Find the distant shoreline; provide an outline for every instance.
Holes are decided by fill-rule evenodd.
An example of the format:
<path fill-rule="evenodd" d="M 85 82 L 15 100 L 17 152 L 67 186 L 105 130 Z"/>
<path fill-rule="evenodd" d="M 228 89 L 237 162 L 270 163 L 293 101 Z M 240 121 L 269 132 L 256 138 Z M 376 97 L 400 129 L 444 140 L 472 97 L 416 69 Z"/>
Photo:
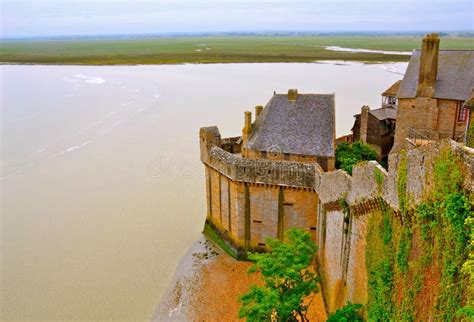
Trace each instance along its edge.
<path fill-rule="evenodd" d="M 303 61 L 243 61 L 231 62 L 233 61 L 225 62 L 193 62 L 171 63 L 153 63 L 145 64 L 141 63 L 129 64 L 97 64 L 75 63 L 39 63 L 17 62 L 0 62 L 0 66 L 78 66 L 103 67 L 122 66 L 126 67 L 143 66 L 164 66 L 197 65 L 216 65 L 223 64 L 221 65 L 238 64 L 289 64 L 293 63 L 298 64 L 304 64 L 323 63 L 339 65 L 347 65 L 351 63 L 357 63 L 371 65 L 393 63 L 399 63 L 408 62 L 408 60 L 398 61 L 369 61 L 347 60 L 335 60 L 329 59 L 327 60 Z"/>
<path fill-rule="evenodd" d="M 123 39 L 95 39 L 27 41 L 2 41 L 0 49 L 0 64 L 80 65 L 94 66 L 101 65 L 170 65 L 191 63 L 196 64 L 231 63 L 287 63 L 291 62 L 306 63 L 331 60 L 350 61 L 367 63 L 406 62 L 410 57 L 407 53 L 420 47 L 419 37 L 347 36 L 343 37 L 315 36 L 243 36 L 223 37 L 213 36 L 208 37 L 143 38 Z M 442 43 L 442 49 L 474 49 L 474 42 L 472 38 L 445 37 Z M 339 48 L 345 50 L 333 50 Z"/>

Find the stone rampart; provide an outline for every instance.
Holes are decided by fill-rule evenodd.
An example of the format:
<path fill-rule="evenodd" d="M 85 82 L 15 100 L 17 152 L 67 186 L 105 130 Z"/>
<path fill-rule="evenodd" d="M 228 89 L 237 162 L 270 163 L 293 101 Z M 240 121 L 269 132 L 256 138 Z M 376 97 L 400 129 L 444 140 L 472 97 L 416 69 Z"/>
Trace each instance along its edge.
<path fill-rule="evenodd" d="M 300 227 L 310 232 L 318 247 L 318 270 L 322 279 L 321 286 L 328 310 L 332 312 L 349 301 L 364 304 L 367 300 L 367 271 L 365 265 L 366 238 L 370 216 L 380 216 L 383 208 L 390 207 L 401 221 L 399 205 L 397 180 L 400 168 L 406 169 L 406 189 L 404 195 L 410 199 L 409 205 L 416 206 L 431 191 L 435 163 L 442 150 L 448 149 L 460 160 L 466 191 L 474 191 L 473 175 L 474 171 L 474 150 L 449 140 L 435 142 L 401 153 L 389 155 L 389 171 L 373 160 L 354 166 L 352 176 L 341 170 L 326 172 L 316 163 L 306 163 L 291 161 L 243 158 L 238 152 L 241 146 L 240 138 L 221 139 L 217 127 L 201 128 L 201 159 L 206 166 L 206 181 L 208 197 L 208 222 L 244 257 L 247 251 L 265 250 L 265 241 L 267 237 L 281 238 L 286 230 L 292 227 Z"/>
<path fill-rule="evenodd" d="M 234 181 L 252 183 L 257 183 L 295 187 L 308 188 L 312 189 L 314 187 L 315 169 L 315 165 L 297 162 L 285 161 L 277 161 L 262 159 L 247 159 L 235 154 L 230 153 L 215 145 L 210 151 L 208 165 Z"/>
<path fill-rule="evenodd" d="M 410 200 L 410 205 L 415 206 L 423 200 L 432 190 L 433 175 L 435 163 L 442 150 L 449 149 L 460 161 L 464 176 L 464 187 L 466 191 L 474 191 L 473 175 L 474 171 L 474 149 L 464 147 L 452 141 L 446 140 L 413 149 L 401 154 L 390 155 L 388 172 L 375 161 L 363 163 L 354 167 L 352 177 L 340 170 L 326 173 L 316 170 L 315 189 L 319 196 L 321 203 L 321 210 L 317 215 L 317 237 L 319 270 L 322 280 L 322 289 L 329 311 L 333 311 L 348 302 L 365 304 L 367 300 L 367 271 L 365 265 L 365 253 L 368 218 L 381 215 L 381 205 L 391 207 L 400 220 L 401 218 L 399 211 L 397 179 L 402 157 L 406 163 L 406 195 Z"/>
<path fill-rule="evenodd" d="M 394 154 L 389 157 L 389 172 L 375 161 L 370 161 L 354 166 L 352 176 L 341 170 L 329 172 L 324 172 L 319 167 L 315 167 L 315 184 L 314 188 L 323 204 L 330 204 L 338 201 L 342 198 L 350 205 L 355 205 L 376 198 L 380 197 L 395 210 L 399 210 L 397 182 L 398 172 L 401 154 Z M 420 202 L 425 193 L 429 192 L 430 184 L 425 178 L 432 173 L 435 161 L 441 149 L 448 148 L 462 161 L 466 173 L 464 185 L 466 190 L 474 191 L 473 175 L 474 171 L 474 149 L 465 147 L 450 140 L 446 140 L 419 147 L 406 152 L 407 172 L 407 194 L 412 200 L 414 205 Z"/>

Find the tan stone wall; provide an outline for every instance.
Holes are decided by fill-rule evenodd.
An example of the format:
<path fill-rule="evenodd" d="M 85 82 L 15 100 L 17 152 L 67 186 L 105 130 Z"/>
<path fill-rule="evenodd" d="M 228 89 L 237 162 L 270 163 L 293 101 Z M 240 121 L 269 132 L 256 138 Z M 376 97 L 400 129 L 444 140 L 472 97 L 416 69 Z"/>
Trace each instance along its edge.
<path fill-rule="evenodd" d="M 350 253 L 348 265 L 346 282 L 347 288 L 347 296 L 346 301 L 354 303 L 367 303 L 367 275 L 365 255 L 367 227 L 367 224 L 370 216 L 374 215 L 374 213 L 370 213 L 362 216 L 354 216 L 352 220 L 350 246 Z"/>
<path fill-rule="evenodd" d="M 439 109 L 439 114 L 437 121 L 436 128 L 448 134 L 452 133 L 453 136 L 447 137 L 441 137 L 444 138 L 451 138 L 456 139 L 465 132 L 466 122 L 458 122 L 458 117 L 459 111 L 462 105 L 460 101 L 447 100 L 437 99 L 437 105 Z"/>
<path fill-rule="evenodd" d="M 421 97 L 410 99 L 399 99 L 397 114 L 397 121 L 395 134 L 394 145 L 392 152 L 397 152 L 405 148 L 406 139 L 409 135 L 410 128 L 431 129 L 433 125 L 433 118 L 438 115 L 435 113 L 436 103 L 436 99 Z"/>
<path fill-rule="evenodd" d="M 210 167 L 205 166 L 206 178 L 206 186 L 208 206 L 210 210 L 206 218 L 211 221 L 219 230 L 227 235 L 238 245 L 243 246 L 244 236 L 244 197 L 243 184 L 234 182 Z"/>
<path fill-rule="evenodd" d="M 231 230 L 231 225 L 232 223 L 230 213 L 230 198 L 229 200 L 230 185 L 229 180 L 225 177 L 221 175 L 220 178 L 220 210 L 221 214 L 222 226 L 228 234 Z"/>
<path fill-rule="evenodd" d="M 317 216 L 316 216 L 318 205 L 318 197 L 316 193 L 308 189 L 292 188 L 284 188 L 283 217 L 283 226 L 285 231 L 293 227 L 301 228 L 311 233 L 315 241 L 316 233 L 315 231 L 316 227 L 316 222 Z"/>
<path fill-rule="evenodd" d="M 325 222 L 325 226 L 318 225 L 318 230 L 324 231 L 325 239 L 320 241 L 319 246 L 319 262 L 321 266 L 319 270 L 321 274 L 324 297 L 330 311 L 331 312 L 338 308 L 345 298 L 345 290 L 343 278 L 342 256 L 344 215 L 341 211 L 330 211 L 324 214 L 325 218 L 326 219 L 320 222 Z"/>
<path fill-rule="evenodd" d="M 284 187 L 275 185 L 255 184 L 247 184 L 233 181 L 212 168 L 206 166 L 206 179 L 208 202 L 211 211 L 208 215 L 208 219 L 222 233 L 227 236 L 239 247 L 245 247 L 245 184 L 249 190 L 250 220 L 250 235 L 249 246 L 254 249 L 265 247 L 265 238 L 278 238 L 279 229 L 283 229 L 282 234 L 288 229 L 294 227 L 300 227 L 311 233 L 315 239 L 316 219 L 316 213 L 318 205 L 318 197 L 315 191 L 310 189 Z M 282 226 L 280 227 L 279 218 L 282 214 Z M 280 190 L 282 191 L 283 199 L 280 199 Z"/>
<path fill-rule="evenodd" d="M 207 219 L 211 219 L 211 213 L 210 194 L 210 190 L 211 188 L 210 183 L 210 172 L 212 169 L 206 165 L 204 166 L 205 170 L 205 178 L 206 198 L 206 212 L 207 210 L 206 217 Z"/>
<path fill-rule="evenodd" d="M 330 210 L 323 214 L 324 219 L 318 223 L 318 232 L 326 237 L 319 240 L 318 245 L 319 249 L 318 254 L 319 270 L 322 280 L 322 288 L 329 311 L 332 312 L 343 306 L 348 302 L 366 304 L 367 302 L 367 272 L 365 264 L 365 254 L 367 227 L 367 223 L 370 216 L 375 215 L 378 211 L 369 212 L 363 215 L 352 215 L 348 218 L 342 210 Z"/>
<path fill-rule="evenodd" d="M 231 237 L 234 238 L 239 245 L 243 245 L 244 238 L 245 234 L 244 227 L 244 198 L 243 184 L 233 182 L 228 178 L 230 186 L 230 194 L 231 200 L 230 204 L 231 214 Z"/>
<path fill-rule="evenodd" d="M 465 130 L 466 122 L 457 122 L 457 118 L 461 105 L 461 101 L 438 99 L 423 97 L 419 97 L 411 99 L 400 99 L 398 105 L 397 120 L 394 147 L 391 152 L 398 152 L 402 149 L 406 149 L 406 143 L 405 139 L 409 136 L 409 132 L 411 128 L 416 129 L 421 133 L 425 130 L 434 132 L 438 132 L 438 137 L 426 136 L 431 139 L 443 139 L 447 138 L 454 139 L 458 138 Z"/>
<path fill-rule="evenodd" d="M 210 170 L 210 174 L 211 196 L 211 218 L 213 222 L 217 225 L 222 226 L 221 206 L 220 201 L 221 200 L 220 193 L 220 174 L 214 170 Z"/>
<path fill-rule="evenodd" d="M 265 246 L 265 239 L 270 237 L 275 238 L 277 237 L 278 227 L 278 206 L 279 186 L 258 185 L 254 184 L 249 186 L 250 206 L 250 230 L 251 246 L 255 247 L 258 246 Z"/>

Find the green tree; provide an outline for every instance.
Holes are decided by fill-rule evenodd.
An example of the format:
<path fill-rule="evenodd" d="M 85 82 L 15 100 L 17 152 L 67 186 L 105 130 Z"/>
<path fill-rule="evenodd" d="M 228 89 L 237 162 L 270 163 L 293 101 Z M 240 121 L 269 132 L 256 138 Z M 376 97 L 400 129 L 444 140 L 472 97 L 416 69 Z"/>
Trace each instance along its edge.
<path fill-rule="evenodd" d="M 376 153 L 370 146 L 359 141 L 357 141 L 351 144 L 344 142 L 339 144 L 336 149 L 336 168 L 344 170 L 350 174 L 352 174 L 352 170 L 353 166 L 362 161 L 375 160 L 376 158 Z"/>
<path fill-rule="evenodd" d="M 252 285 L 250 291 L 239 298 L 242 304 L 239 313 L 239 318 L 246 318 L 250 321 L 308 321 L 306 314 L 311 301 L 306 300 L 309 296 L 319 292 L 318 285 L 319 279 L 310 267 L 316 251 L 316 245 L 312 242 L 310 234 L 300 229 L 293 229 L 287 230 L 285 242 L 275 239 L 267 239 L 267 243 L 270 249 L 269 253 L 255 254 L 248 255 L 250 259 L 255 261 L 254 265 L 249 269 L 249 273 L 261 272 L 263 282 L 263 286 Z"/>
<path fill-rule="evenodd" d="M 362 306 L 361 304 L 356 304 L 348 303 L 343 307 L 330 315 L 327 321 L 328 322 L 361 322 L 364 320 L 363 319 L 360 313 Z"/>

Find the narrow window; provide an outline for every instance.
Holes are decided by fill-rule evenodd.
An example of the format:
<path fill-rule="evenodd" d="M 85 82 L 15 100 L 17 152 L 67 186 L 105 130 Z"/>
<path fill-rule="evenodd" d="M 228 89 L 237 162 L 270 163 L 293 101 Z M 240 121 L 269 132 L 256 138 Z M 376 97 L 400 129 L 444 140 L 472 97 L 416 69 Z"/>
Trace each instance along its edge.
<path fill-rule="evenodd" d="M 266 151 L 261 151 L 261 158 L 266 158 Z"/>
<path fill-rule="evenodd" d="M 290 154 L 288 153 L 284 153 L 284 160 L 290 160 Z"/>
<path fill-rule="evenodd" d="M 462 107 L 459 111 L 458 118 L 458 122 L 466 122 L 467 120 L 468 113 L 468 109 L 466 107 Z"/>

